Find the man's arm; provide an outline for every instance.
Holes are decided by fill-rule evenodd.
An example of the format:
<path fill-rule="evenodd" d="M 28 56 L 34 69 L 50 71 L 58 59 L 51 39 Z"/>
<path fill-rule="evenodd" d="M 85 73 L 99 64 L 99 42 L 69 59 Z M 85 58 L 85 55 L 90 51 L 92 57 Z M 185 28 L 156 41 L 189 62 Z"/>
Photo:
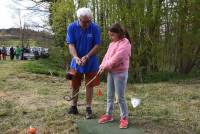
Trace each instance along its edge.
<path fill-rule="evenodd" d="M 78 57 L 77 52 L 74 46 L 74 44 L 69 44 L 68 47 L 69 45 L 69 50 L 70 54 L 74 57 Z"/>
<path fill-rule="evenodd" d="M 87 53 L 88 58 L 92 56 L 93 55 L 95 55 L 98 51 L 99 45 L 95 45 L 89 52 L 88 55 Z"/>
<path fill-rule="evenodd" d="M 100 43 L 100 29 L 98 26 L 94 28 L 94 44 L 95 44 L 93 48 L 91 49 L 87 55 L 88 57 L 92 57 L 91 56 L 96 54 L 98 51 L 98 50 Z"/>
<path fill-rule="evenodd" d="M 82 64 L 83 66 L 89 58 L 93 55 L 95 55 L 98 51 L 99 46 L 100 42 L 100 29 L 97 25 L 96 27 L 94 27 L 93 31 L 94 29 L 94 44 L 95 44 L 93 48 L 87 53 L 89 54 L 87 54 L 81 58 Z"/>
<path fill-rule="evenodd" d="M 69 45 L 69 50 L 70 54 L 74 57 L 72 58 L 75 58 L 77 64 L 80 65 L 81 65 L 81 59 L 78 57 L 77 52 L 74 46 L 74 44 L 69 44 L 68 47 Z"/>
<path fill-rule="evenodd" d="M 93 55 L 95 55 L 98 51 L 99 45 L 95 45 L 89 52 L 89 53 L 82 57 L 81 60 L 82 64 L 80 65 L 84 65 L 89 58 Z"/>

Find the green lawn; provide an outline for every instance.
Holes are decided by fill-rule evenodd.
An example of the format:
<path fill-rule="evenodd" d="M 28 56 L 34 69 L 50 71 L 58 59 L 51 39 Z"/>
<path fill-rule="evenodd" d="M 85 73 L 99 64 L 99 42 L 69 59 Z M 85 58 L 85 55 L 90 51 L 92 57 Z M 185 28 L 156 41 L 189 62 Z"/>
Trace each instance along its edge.
<path fill-rule="evenodd" d="M 39 61 L 0 61 L 0 129 L 2 134 L 9 134 L 18 133 L 22 134 L 26 133 L 28 127 L 31 125 L 37 128 L 38 133 L 45 134 L 51 134 L 55 133 L 60 134 L 72 133 L 77 134 L 78 132 L 76 121 L 77 122 L 84 119 L 85 105 L 84 90 L 81 91 L 79 105 L 79 110 L 81 114 L 77 116 L 64 115 L 67 107 L 69 107 L 69 103 L 63 100 L 63 96 L 70 93 L 69 90 L 69 83 L 64 79 L 62 73 L 65 71 L 50 68 L 47 71 L 48 66 L 41 65 Z M 145 134 L 200 134 L 200 80 L 196 78 L 197 79 L 191 79 L 168 82 L 163 82 L 147 84 L 129 84 L 127 88 L 126 95 L 130 116 L 129 118 L 131 126 L 129 126 L 144 130 Z M 93 107 L 94 111 L 94 115 L 96 119 L 105 112 L 106 95 L 105 82 L 95 89 L 101 88 L 103 92 L 103 96 L 98 98 L 96 89 L 94 95 L 94 103 Z M 134 109 L 131 105 L 130 100 L 131 97 L 137 97 L 142 99 L 142 102 L 140 106 Z M 119 120 L 119 109 L 116 104 L 114 115 L 115 120 Z M 50 75 L 49 70 L 53 72 L 59 72 L 56 76 Z M 38 70 L 45 73 L 43 74 L 38 74 Z M 38 67 L 39 68 L 35 72 L 30 70 L 33 70 Z"/>

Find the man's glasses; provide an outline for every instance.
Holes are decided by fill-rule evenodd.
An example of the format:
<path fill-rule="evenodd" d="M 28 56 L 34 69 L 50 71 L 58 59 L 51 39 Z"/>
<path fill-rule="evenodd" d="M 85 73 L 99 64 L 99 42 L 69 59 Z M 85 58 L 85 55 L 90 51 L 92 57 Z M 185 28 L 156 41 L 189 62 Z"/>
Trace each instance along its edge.
<path fill-rule="evenodd" d="M 81 23 L 86 24 L 88 24 L 92 21 L 90 20 L 85 20 L 87 21 L 80 19 L 79 19 Z"/>

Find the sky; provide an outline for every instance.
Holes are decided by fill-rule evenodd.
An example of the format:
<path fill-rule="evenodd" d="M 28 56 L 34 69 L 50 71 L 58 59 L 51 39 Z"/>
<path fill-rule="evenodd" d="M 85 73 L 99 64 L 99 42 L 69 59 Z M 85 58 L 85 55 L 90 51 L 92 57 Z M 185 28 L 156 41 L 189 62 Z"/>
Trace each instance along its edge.
<path fill-rule="evenodd" d="M 30 26 L 37 25 L 38 25 L 42 26 L 47 24 L 48 20 L 48 12 L 39 12 L 35 10 L 27 10 L 27 8 L 36 6 L 35 5 L 35 3 L 30 0 L 0 0 L 0 29 L 15 28 L 21 27 L 20 26 L 20 19 L 21 17 L 22 25 L 24 25 L 24 23 Z M 37 5 L 37 9 L 44 10 L 47 5 L 48 4 L 43 3 L 42 5 L 38 6 Z M 32 29 L 34 29 L 33 27 Z"/>

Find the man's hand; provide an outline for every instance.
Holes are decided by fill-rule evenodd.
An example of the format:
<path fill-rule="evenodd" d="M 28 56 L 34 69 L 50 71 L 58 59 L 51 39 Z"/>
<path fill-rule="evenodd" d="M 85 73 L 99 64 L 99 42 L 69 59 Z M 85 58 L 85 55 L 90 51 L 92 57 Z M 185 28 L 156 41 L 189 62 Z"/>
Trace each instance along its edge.
<path fill-rule="evenodd" d="M 89 58 L 89 56 L 87 54 L 85 57 L 84 55 L 81 59 L 81 64 L 82 66 L 86 64 L 86 63 Z"/>
<path fill-rule="evenodd" d="M 74 46 L 74 44 L 70 44 L 69 47 L 70 54 L 73 56 L 76 62 L 76 64 L 81 65 L 81 59 L 77 56 L 77 52 Z"/>
<path fill-rule="evenodd" d="M 76 64 L 81 65 L 82 63 L 81 59 L 78 57 L 74 57 L 74 58 L 76 62 Z"/>

